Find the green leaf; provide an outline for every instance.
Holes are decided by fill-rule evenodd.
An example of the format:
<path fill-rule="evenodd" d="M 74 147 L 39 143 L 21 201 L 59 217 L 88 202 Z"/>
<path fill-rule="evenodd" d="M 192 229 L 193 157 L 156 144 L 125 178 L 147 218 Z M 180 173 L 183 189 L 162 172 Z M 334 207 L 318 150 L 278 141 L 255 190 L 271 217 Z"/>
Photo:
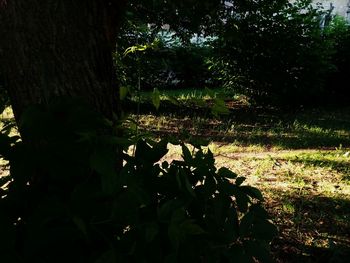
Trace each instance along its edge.
<path fill-rule="evenodd" d="M 250 209 L 248 213 L 242 218 L 240 225 L 240 233 L 242 237 L 247 237 L 249 236 L 254 237 L 260 240 L 265 240 L 269 243 L 277 234 L 277 229 L 275 225 L 270 222 L 267 218 L 268 214 L 267 214 L 266 210 L 259 205 L 253 205 Z"/>
<path fill-rule="evenodd" d="M 161 205 L 157 212 L 159 220 L 163 221 L 167 221 L 171 219 L 170 218 L 172 214 L 175 209 L 178 209 L 179 205 L 179 201 L 177 200 L 170 200 Z"/>
<path fill-rule="evenodd" d="M 182 207 L 179 208 L 175 210 L 173 210 L 172 217 L 171 216 L 171 221 L 172 223 L 176 223 L 179 224 L 185 220 L 186 220 L 186 212 L 184 208 Z"/>
<path fill-rule="evenodd" d="M 141 45 L 140 44 L 138 45 L 131 46 L 129 47 L 125 50 L 123 55 L 125 56 L 131 53 L 139 52 L 147 50 L 147 49 L 152 47 L 152 44 L 149 44 Z"/>
<path fill-rule="evenodd" d="M 120 100 L 124 100 L 128 94 L 129 92 L 129 91 L 128 87 L 123 86 L 122 85 L 119 89 Z"/>
<path fill-rule="evenodd" d="M 248 195 L 243 192 L 237 187 L 233 187 L 232 189 L 234 197 L 235 197 L 236 201 L 239 211 L 244 212 L 246 212 L 248 209 L 248 205 L 250 201 Z"/>
<path fill-rule="evenodd" d="M 214 116 L 224 115 L 228 115 L 230 112 L 225 103 L 222 99 L 215 99 L 214 101 L 214 105 L 212 107 L 211 111 Z"/>
<path fill-rule="evenodd" d="M 108 143 L 113 145 L 117 145 L 123 147 L 128 147 L 132 145 L 133 145 L 133 143 L 130 139 L 123 137 L 110 136 L 109 139 Z"/>
<path fill-rule="evenodd" d="M 157 162 L 167 154 L 169 150 L 168 149 L 167 147 L 168 143 L 166 140 L 161 140 L 161 141 L 157 143 L 153 146 L 152 153 L 151 152 L 152 157 L 151 161 L 155 163 L 156 162 Z"/>
<path fill-rule="evenodd" d="M 239 226 L 238 215 L 236 210 L 235 207 L 231 207 L 228 212 L 228 217 L 224 224 L 224 232 L 227 237 L 228 242 L 231 243 L 232 243 L 238 238 L 239 234 Z"/>
<path fill-rule="evenodd" d="M 184 234 L 189 235 L 199 235 L 205 233 L 205 232 L 199 225 L 195 224 L 194 225 L 194 220 L 185 220 L 181 225 L 180 227 Z"/>
<path fill-rule="evenodd" d="M 80 231 L 83 233 L 86 238 L 88 238 L 88 234 L 86 225 L 85 223 L 80 217 L 74 216 L 72 219 L 72 220 Z"/>
<path fill-rule="evenodd" d="M 94 262 L 97 263 L 113 263 L 117 262 L 117 257 L 116 259 L 115 251 L 112 249 L 110 249 L 106 251 Z"/>
<path fill-rule="evenodd" d="M 181 168 L 180 173 L 185 184 L 185 187 L 187 191 L 190 195 L 194 197 L 196 196 L 191 184 L 190 183 L 188 179 L 188 177 L 186 173 L 185 173 L 183 169 L 182 170 Z"/>
<path fill-rule="evenodd" d="M 181 191 L 183 187 L 182 187 L 183 185 L 180 177 L 180 173 L 177 169 L 175 176 L 175 177 L 177 184 L 179 190 Z"/>
<path fill-rule="evenodd" d="M 243 246 L 239 244 L 235 244 L 234 246 L 233 244 L 229 250 L 229 252 L 228 259 L 230 263 L 254 263 L 254 261 L 251 256 L 247 255 L 245 250 Z"/>
<path fill-rule="evenodd" d="M 129 191 L 125 191 L 118 195 L 115 199 L 113 205 L 112 216 L 115 221 L 120 224 L 124 224 L 131 225 L 136 223 L 139 219 L 139 215 L 140 203 L 137 196 Z"/>
<path fill-rule="evenodd" d="M 177 251 L 179 247 L 181 239 L 181 234 L 180 229 L 178 224 L 171 223 L 168 228 L 168 236 L 173 247 L 175 251 Z"/>
<path fill-rule="evenodd" d="M 241 220 L 239 227 L 240 236 L 243 237 L 247 237 L 250 235 L 254 220 L 254 212 L 253 214 L 250 210 L 247 214 L 245 214 Z"/>
<path fill-rule="evenodd" d="M 13 248 L 16 241 L 16 230 L 14 225 L 10 218 L 8 211 L 4 209 L 2 209 L 2 211 L 0 215 L 0 251 L 5 251 L 9 250 Z M 3 206 L 0 207 L 3 208 Z"/>
<path fill-rule="evenodd" d="M 246 178 L 244 177 L 238 177 L 235 182 L 236 185 L 239 186 L 244 182 Z"/>
<path fill-rule="evenodd" d="M 227 168 L 225 167 L 223 167 L 219 169 L 218 174 L 218 175 L 229 179 L 233 179 L 237 178 L 237 174 L 231 171 Z"/>
<path fill-rule="evenodd" d="M 241 186 L 241 188 L 240 189 L 247 194 L 253 198 L 258 199 L 260 201 L 264 201 L 264 198 L 261 192 L 257 188 L 249 186 Z"/>
<path fill-rule="evenodd" d="M 19 137 L 17 136 L 9 137 L 9 136 L 2 133 L 0 133 L 0 158 L 1 156 L 3 157 L 7 160 L 10 158 L 11 146 L 14 143 L 18 141 Z"/>
<path fill-rule="evenodd" d="M 176 97 L 174 96 L 167 96 L 167 98 L 170 102 L 171 103 L 177 106 L 180 104 Z"/>
<path fill-rule="evenodd" d="M 159 232 L 159 226 L 154 221 L 153 223 L 147 224 L 145 227 L 145 236 L 146 242 L 152 242 Z"/>
<path fill-rule="evenodd" d="M 176 253 L 172 253 L 172 254 L 167 255 L 164 260 L 164 263 L 178 263 L 177 257 Z"/>
<path fill-rule="evenodd" d="M 261 220 L 256 220 L 252 227 L 252 233 L 254 237 L 259 239 L 261 240 L 265 240 L 269 242 L 276 236 L 278 232 L 276 226 L 267 220 L 265 218 L 264 220 L 260 219 Z"/>
<path fill-rule="evenodd" d="M 206 101 L 202 98 L 191 98 L 191 99 L 190 101 L 196 105 L 200 107 L 206 107 L 207 105 Z"/>
<path fill-rule="evenodd" d="M 138 160 L 145 160 L 143 159 L 150 160 L 146 157 L 148 157 L 150 152 L 152 151 L 152 147 L 144 140 L 139 140 L 137 143 L 136 147 L 135 156 Z"/>
<path fill-rule="evenodd" d="M 203 189 L 206 195 L 209 197 L 213 194 L 214 194 L 217 188 L 217 183 L 215 179 L 212 175 L 207 175 L 205 179 Z"/>
<path fill-rule="evenodd" d="M 215 94 L 216 95 L 214 91 L 206 87 L 205 89 L 205 93 L 209 95 L 211 98 L 215 98 Z"/>
<path fill-rule="evenodd" d="M 191 145 L 198 149 L 201 149 L 201 147 L 204 147 L 209 145 L 209 140 L 201 138 L 191 138 L 189 142 Z"/>
<path fill-rule="evenodd" d="M 90 159 L 90 163 L 91 167 L 92 168 L 101 175 L 102 191 L 108 194 L 112 194 L 114 190 L 116 185 L 116 181 L 117 177 L 115 169 L 116 163 L 116 155 L 112 148 L 108 147 L 102 148 L 102 147 L 98 149 L 91 155 Z"/>
<path fill-rule="evenodd" d="M 129 187 L 129 190 L 130 194 L 134 194 L 133 195 L 140 205 L 145 206 L 149 205 L 150 201 L 150 197 L 147 191 L 141 187 L 135 184 Z"/>
<path fill-rule="evenodd" d="M 156 88 L 154 88 L 152 95 L 152 102 L 156 109 L 158 110 L 160 106 L 160 93 L 158 89 Z"/>
<path fill-rule="evenodd" d="M 244 244 L 244 247 L 248 254 L 252 256 L 262 263 L 272 263 L 274 262 L 271 255 L 269 251 L 269 246 L 264 242 L 253 240 L 245 240 L 243 244 Z"/>
<path fill-rule="evenodd" d="M 188 148 L 185 144 L 182 144 L 182 156 L 187 165 L 191 165 L 192 163 L 192 155 Z"/>
<path fill-rule="evenodd" d="M 265 209 L 259 204 L 253 204 L 250 208 L 250 209 L 254 215 L 258 218 L 264 219 L 268 219 L 269 217 L 269 215 Z"/>

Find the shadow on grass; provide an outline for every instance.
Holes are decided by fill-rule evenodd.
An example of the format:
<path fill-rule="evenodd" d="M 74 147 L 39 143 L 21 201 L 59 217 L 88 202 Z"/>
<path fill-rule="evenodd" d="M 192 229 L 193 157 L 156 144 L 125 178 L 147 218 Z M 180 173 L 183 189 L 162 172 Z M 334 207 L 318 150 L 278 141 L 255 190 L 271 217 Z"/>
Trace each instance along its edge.
<path fill-rule="evenodd" d="M 275 256 L 277 262 L 332 262 L 334 263 L 349 262 L 350 254 L 350 200 L 335 198 L 305 195 L 301 196 L 297 196 L 291 192 L 286 194 L 285 192 L 274 192 L 276 201 L 281 205 L 268 208 L 280 230 L 279 237 L 274 240 L 272 246 L 272 250 Z M 286 204 L 293 208 L 287 210 L 283 207 Z"/>
<path fill-rule="evenodd" d="M 335 108 L 324 108 L 326 109 L 318 110 L 313 110 L 304 115 L 300 116 L 300 121 L 307 124 L 310 124 L 321 127 L 325 129 L 332 129 L 336 128 L 341 129 L 350 130 L 350 108 L 343 108 L 339 109 Z M 309 117 L 312 116 L 312 118 Z"/>
<path fill-rule="evenodd" d="M 239 146 L 244 146 L 257 145 L 268 148 L 275 147 L 285 149 L 334 149 L 341 145 L 346 148 L 350 146 L 350 136 L 335 135 L 327 133 L 321 134 L 323 133 L 304 131 L 298 131 L 281 134 L 259 131 L 239 131 L 232 133 L 220 131 L 216 131 L 209 127 L 201 129 L 195 129 L 187 128 L 188 133 L 184 136 L 180 134 L 178 127 L 157 128 L 153 129 L 150 127 L 144 127 L 145 130 L 153 132 L 157 136 L 162 136 L 166 135 L 188 137 L 192 136 L 193 137 L 205 138 L 212 141 L 224 143 L 233 143 Z M 187 129 L 184 126 L 183 129 Z"/>
<path fill-rule="evenodd" d="M 248 145 L 254 144 L 262 146 L 275 147 L 286 149 L 294 149 L 317 148 L 332 148 L 339 147 L 340 144 L 344 147 L 350 147 L 350 137 L 333 134 L 326 132 L 324 133 L 316 131 L 294 130 L 296 131 L 288 131 L 285 133 L 280 133 L 260 132 L 242 133 L 238 132 L 237 135 L 233 136 L 230 138 L 223 138 L 227 142 L 234 141 L 245 146 Z M 217 138 L 218 140 L 221 138 Z"/>
<path fill-rule="evenodd" d="M 167 135 L 180 136 L 182 131 L 187 131 L 190 136 L 206 138 L 213 141 L 228 143 L 235 143 L 242 146 L 257 145 L 268 148 L 275 147 L 286 149 L 325 148 L 333 148 L 341 146 L 350 148 L 350 108 L 338 109 L 322 109 L 314 110 L 282 111 L 274 108 L 270 108 L 239 106 L 230 109 L 230 114 L 226 116 L 216 117 L 212 116 L 208 107 L 199 107 L 195 105 L 175 105 L 168 102 L 163 102 L 157 112 L 152 104 L 146 103 L 141 105 L 141 112 L 164 117 L 168 120 L 166 124 L 141 127 L 145 130 L 152 131 L 159 136 Z M 131 103 L 127 106 L 128 110 L 135 113 L 135 105 Z"/>

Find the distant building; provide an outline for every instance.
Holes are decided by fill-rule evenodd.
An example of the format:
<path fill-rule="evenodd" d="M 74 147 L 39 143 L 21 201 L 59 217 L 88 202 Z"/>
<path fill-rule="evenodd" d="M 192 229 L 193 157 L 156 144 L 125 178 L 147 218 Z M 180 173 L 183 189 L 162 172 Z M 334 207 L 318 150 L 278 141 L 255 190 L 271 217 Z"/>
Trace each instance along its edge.
<path fill-rule="evenodd" d="M 332 11 L 332 15 L 336 15 L 335 14 L 342 16 L 349 22 L 350 22 L 350 0 L 314 0 L 314 2 L 319 4 L 323 6 L 324 10 L 330 10 Z"/>

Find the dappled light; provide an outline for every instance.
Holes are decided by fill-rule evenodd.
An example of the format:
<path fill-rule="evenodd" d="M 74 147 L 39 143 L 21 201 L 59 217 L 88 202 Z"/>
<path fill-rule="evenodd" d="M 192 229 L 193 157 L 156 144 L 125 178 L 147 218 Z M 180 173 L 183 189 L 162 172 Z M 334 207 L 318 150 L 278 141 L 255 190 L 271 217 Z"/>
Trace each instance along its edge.
<path fill-rule="evenodd" d="M 334 149 L 341 145 L 346 148 L 350 146 L 350 122 L 343 116 L 350 115 L 349 109 L 345 108 L 342 112 L 330 110 L 328 111 L 321 110 L 316 113 L 320 119 L 315 118 L 315 111 L 302 111 L 295 113 L 290 113 L 286 112 L 281 114 L 277 112 L 265 114 L 256 114 L 253 109 L 250 113 L 248 108 L 242 112 L 234 108 L 229 117 L 213 118 L 209 111 L 204 117 L 200 112 L 193 109 L 187 116 L 170 114 L 144 115 L 140 115 L 140 127 L 151 131 L 159 136 L 166 135 L 174 135 L 185 131 L 189 135 L 209 138 L 212 141 L 246 147 L 256 145 L 269 149 L 273 148 L 278 149 Z M 339 119 L 334 119 L 337 117 L 342 117 Z"/>
<path fill-rule="evenodd" d="M 348 263 L 350 256 L 350 67 L 350 1 L 282 0 L 102 0 L 76 1 L 0 0 L 0 263 L 256 263 Z"/>

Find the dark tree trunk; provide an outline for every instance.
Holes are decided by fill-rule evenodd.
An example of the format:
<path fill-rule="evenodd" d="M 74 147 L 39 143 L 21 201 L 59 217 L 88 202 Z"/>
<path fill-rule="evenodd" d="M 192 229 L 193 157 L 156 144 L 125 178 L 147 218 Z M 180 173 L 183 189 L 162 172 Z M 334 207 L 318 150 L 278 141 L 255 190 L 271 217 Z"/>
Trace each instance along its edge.
<path fill-rule="evenodd" d="M 113 112 L 118 111 L 118 92 L 113 64 L 112 53 L 115 47 L 115 22 L 120 20 L 122 5 L 125 1 L 89 0 L 7 0 L 7 3 L 0 5 L 0 73 L 5 77 L 5 84 L 8 91 L 16 119 L 18 120 L 26 106 L 39 103 L 44 104 L 49 103 L 52 97 L 60 96 L 81 97 L 107 117 L 111 117 Z"/>

